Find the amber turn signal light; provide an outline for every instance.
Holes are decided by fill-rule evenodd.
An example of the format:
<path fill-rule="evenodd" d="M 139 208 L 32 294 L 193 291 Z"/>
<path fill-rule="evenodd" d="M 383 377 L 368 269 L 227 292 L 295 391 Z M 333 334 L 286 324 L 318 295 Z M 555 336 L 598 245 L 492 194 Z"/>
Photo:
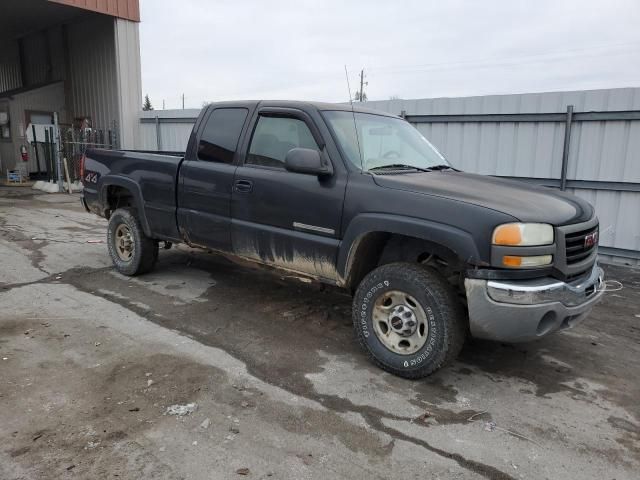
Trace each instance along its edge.
<path fill-rule="evenodd" d="M 552 255 L 541 255 L 539 256 L 503 256 L 502 262 L 504 266 L 513 268 L 514 267 L 518 268 L 535 267 L 549 265 L 552 263 Z"/>

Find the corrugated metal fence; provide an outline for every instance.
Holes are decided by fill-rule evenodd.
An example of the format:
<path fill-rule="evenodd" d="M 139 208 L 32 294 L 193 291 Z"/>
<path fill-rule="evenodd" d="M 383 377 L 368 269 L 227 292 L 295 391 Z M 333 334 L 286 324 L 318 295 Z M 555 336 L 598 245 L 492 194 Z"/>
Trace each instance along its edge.
<path fill-rule="evenodd" d="M 615 263 L 640 264 L 640 88 L 620 89 L 433 99 L 374 101 L 365 103 L 367 107 L 404 116 L 446 155 L 454 166 L 469 172 L 507 177 L 568 190 L 594 204 L 601 223 L 601 258 Z M 143 112 L 142 123 L 144 150 L 184 150 L 198 110 Z"/>
<path fill-rule="evenodd" d="M 194 123 L 201 109 L 179 109 L 177 110 L 161 110 L 143 111 L 140 118 L 141 126 L 141 150 L 169 151 L 185 151 L 189 137 Z"/>

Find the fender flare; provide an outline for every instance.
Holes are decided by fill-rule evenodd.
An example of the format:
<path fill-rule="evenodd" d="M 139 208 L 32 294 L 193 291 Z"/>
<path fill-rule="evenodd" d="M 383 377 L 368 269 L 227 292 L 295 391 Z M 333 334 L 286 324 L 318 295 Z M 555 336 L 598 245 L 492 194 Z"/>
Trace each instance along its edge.
<path fill-rule="evenodd" d="M 138 218 L 146 236 L 151 237 L 151 230 L 146 215 L 144 205 L 145 205 L 140 187 L 136 182 L 126 177 L 122 177 L 114 175 L 108 175 L 100 178 L 99 200 L 99 204 L 102 205 L 103 210 L 107 210 L 108 206 L 107 195 L 108 187 L 112 186 L 116 186 L 124 188 L 131 192 L 137 211 Z"/>
<path fill-rule="evenodd" d="M 454 252 L 458 258 L 467 263 L 483 263 L 472 235 L 468 232 L 453 226 L 417 218 L 386 214 L 379 214 L 372 213 L 358 215 L 350 222 L 343 238 L 338 256 L 337 264 L 339 275 L 344 279 L 348 278 L 360 240 L 368 234 L 377 232 L 403 235 L 425 240 L 443 247 Z"/>

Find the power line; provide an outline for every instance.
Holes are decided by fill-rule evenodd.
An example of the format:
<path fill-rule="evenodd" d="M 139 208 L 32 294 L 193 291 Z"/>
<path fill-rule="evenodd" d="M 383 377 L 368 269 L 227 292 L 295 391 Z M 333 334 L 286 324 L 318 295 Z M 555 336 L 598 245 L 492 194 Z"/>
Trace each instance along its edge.
<path fill-rule="evenodd" d="M 386 73 L 400 73 L 418 71 L 439 69 L 439 67 L 443 67 L 442 69 L 461 67 L 480 67 L 508 65 L 515 63 L 526 63 L 527 60 L 534 60 L 529 63 L 536 63 L 536 58 L 538 61 L 554 61 L 561 60 L 569 54 L 583 52 L 583 56 L 591 57 L 612 54 L 609 52 L 603 52 L 597 53 L 592 51 L 599 49 L 608 49 L 629 46 L 640 47 L 640 42 L 632 42 L 632 43 L 608 45 L 596 46 L 578 49 L 574 49 L 513 57 L 491 58 L 486 58 L 478 60 L 473 60 L 407 65 L 370 67 L 369 71 L 377 74 Z M 625 53 L 637 53 L 636 52 L 618 52 L 618 54 Z"/>

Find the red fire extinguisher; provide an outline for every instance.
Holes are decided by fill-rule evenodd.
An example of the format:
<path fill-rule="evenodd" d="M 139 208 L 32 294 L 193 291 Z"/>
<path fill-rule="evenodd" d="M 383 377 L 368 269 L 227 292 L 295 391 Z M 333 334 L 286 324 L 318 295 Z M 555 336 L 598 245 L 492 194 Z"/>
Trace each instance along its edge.
<path fill-rule="evenodd" d="M 28 150 L 26 146 L 25 145 L 21 145 L 20 148 L 20 152 L 22 159 L 22 161 L 27 162 L 28 162 L 29 158 L 28 154 Z"/>

